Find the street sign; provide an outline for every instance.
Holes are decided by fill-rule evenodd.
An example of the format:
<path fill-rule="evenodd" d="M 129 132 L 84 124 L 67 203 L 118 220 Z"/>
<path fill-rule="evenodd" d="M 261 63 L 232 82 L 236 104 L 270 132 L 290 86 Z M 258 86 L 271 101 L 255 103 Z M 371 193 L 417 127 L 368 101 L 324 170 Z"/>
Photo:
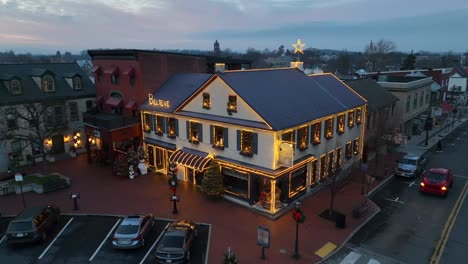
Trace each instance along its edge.
<path fill-rule="evenodd" d="M 265 248 L 269 248 L 270 244 L 270 232 L 268 228 L 263 226 L 259 226 L 257 230 L 257 245 L 259 245 Z"/>
<path fill-rule="evenodd" d="M 15 174 L 15 181 L 20 182 L 24 181 L 23 180 L 23 176 L 20 174 Z"/>

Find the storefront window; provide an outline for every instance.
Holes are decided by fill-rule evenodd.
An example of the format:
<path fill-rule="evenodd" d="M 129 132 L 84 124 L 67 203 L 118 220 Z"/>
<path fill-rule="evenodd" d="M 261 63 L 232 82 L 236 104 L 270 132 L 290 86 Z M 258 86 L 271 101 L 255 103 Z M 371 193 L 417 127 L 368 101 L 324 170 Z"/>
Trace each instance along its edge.
<path fill-rule="evenodd" d="M 312 143 L 315 145 L 320 143 L 321 135 L 321 122 L 317 122 L 312 125 L 312 129 L 313 133 Z"/>
<path fill-rule="evenodd" d="M 306 181 L 307 177 L 307 173 L 306 166 L 304 166 L 290 173 L 290 197 L 294 196 L 296 194 L 301 191 L 305 189 L 307 185 Z"/>
<path fill-rule="evenodd" d="M 225 191 L 226 192 L 230 194 L 244 198 L 248 198 L 248 174 L 246 173 L 233 170 L 234 169 L 223 168 L 222 170 L 223 176 L 223 180 Z"/>

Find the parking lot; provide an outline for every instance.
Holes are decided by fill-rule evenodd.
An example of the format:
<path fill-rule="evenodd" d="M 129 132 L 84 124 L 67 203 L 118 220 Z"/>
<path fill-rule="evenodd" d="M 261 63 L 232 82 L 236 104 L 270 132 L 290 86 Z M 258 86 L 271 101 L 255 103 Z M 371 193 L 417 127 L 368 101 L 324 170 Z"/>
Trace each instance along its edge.
<path fill-rule="evenodd" d="M 60 225 L 50 234 L 45 242 L 33 244 L 28 244 L 10 245 L 5 241 L 4 236 L 8 223 L 13 218 L 0 218 L 0 263 L 90 263 L 154 263 L 155 253 L 159 239 L 165 227 L 169 224 L 169 220 L 156 219 L 155 224 L 151 230 L 144 247 L 132 250 L 118 250 L 113 248 L 111 243 L 113 234 L 117 226 L 123 218 L 106 216 L 63 216 Z M 205 263 L 210 230 L 210 226 L 205 224 L 198 225 L 198 236 L 192 246 L 190 263 Z"/>

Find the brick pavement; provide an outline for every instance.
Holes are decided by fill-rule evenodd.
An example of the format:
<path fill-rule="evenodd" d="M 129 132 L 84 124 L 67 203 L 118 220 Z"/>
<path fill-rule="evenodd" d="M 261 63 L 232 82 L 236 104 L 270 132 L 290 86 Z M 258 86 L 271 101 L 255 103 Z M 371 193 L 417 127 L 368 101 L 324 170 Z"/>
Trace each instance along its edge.
<path fill-rule="evenodd" d="M 379 209 L 370 201 L 370 209 L 361 217 L 356 219 L 351 216 L 352 209 L 362 202 L 360 170 L 352 170 L 350 177 L 351 181 L 337 195 L 334 209 L 347 215 L 345 230 L 336 228 L 334 223 L 317 216 L 330 206 L 330 192 L 327 187 L 315 195 L 304 198 L 303 210 L 307 218 L 305 223 L 299 226 L 299 252 L 302 257 L 298 260 L 292 259 L 295 236 L 295 223 L 289 212 L 276 220 L 271 220 L 233 202 L 208 200 L 195 186 L 181 182 L 177 191 L 181 196 L 181 201 L 178 205 L 179 211 L 178 217 L 211 224 L 212 230 L 209 263 L 220 263 L 225 250 L 230 246 L 237 255 L 241 263 L 313 263 L 322 260 L 314 253 L 329 241 L 339 246 L 345 242 L 355 230 Z M 114 176 L 110 167 L 98 167 L 88 164 L 84 154 L 74 159 L 60 161 L 50 164 L 49 172 L 59 172 L 72 178 L 72 188 L 44 194 L 25 193 L 26 205 L 38 205 L 54 203 L 61 207 L 63 212 L 70 213 L 109 214 L 128 214 L 150 212 L 160 218 L 174 218 L 168 196 L 170 192 L 166 176 L 152 173 L 131 180 Z M 17 214 L 22 208 L 21 195 L 11 195 L 6 197 L 0 196 L 0 212 L 4 215 Z M 260 260 L 261 249 L 256 245 L 256 230 L 259 225 L 268 226 L 271 234 L 271 247 L 266 250 L 267 260 Z M 403 153 L 391 153 L 376 166 L 373 160 L 369 161 L 369 174 L 373 175 L 384 176 L 384 166 L 389 168 L 388 175 L 395 162 Z M 79 211 L 73 211 L 72 201 L 68 197 L 68 192 L 80 192 Z M 371 185 L 374 189 L 381 181 L 376 181 Z M 29 172 L 42 168 L 38 166 Z"/>

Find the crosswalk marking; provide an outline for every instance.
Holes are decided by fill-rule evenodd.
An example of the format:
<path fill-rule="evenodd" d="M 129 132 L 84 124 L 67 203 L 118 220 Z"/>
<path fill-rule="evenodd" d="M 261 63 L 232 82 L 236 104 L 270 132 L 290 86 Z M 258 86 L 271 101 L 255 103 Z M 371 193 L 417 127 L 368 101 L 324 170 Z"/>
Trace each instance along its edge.
<path fill-rule="evenodd" d="M 352 264 L 356 262 L 361 256 L 362 255 L 355 252 L 351 252 L 339 263 L 342 264 Z"/>
<path fill-rule="evenodd" d="M 368 261 L 368 264 L 380 264 L 380 262 L 376 260 L 372 259 Z"/>

